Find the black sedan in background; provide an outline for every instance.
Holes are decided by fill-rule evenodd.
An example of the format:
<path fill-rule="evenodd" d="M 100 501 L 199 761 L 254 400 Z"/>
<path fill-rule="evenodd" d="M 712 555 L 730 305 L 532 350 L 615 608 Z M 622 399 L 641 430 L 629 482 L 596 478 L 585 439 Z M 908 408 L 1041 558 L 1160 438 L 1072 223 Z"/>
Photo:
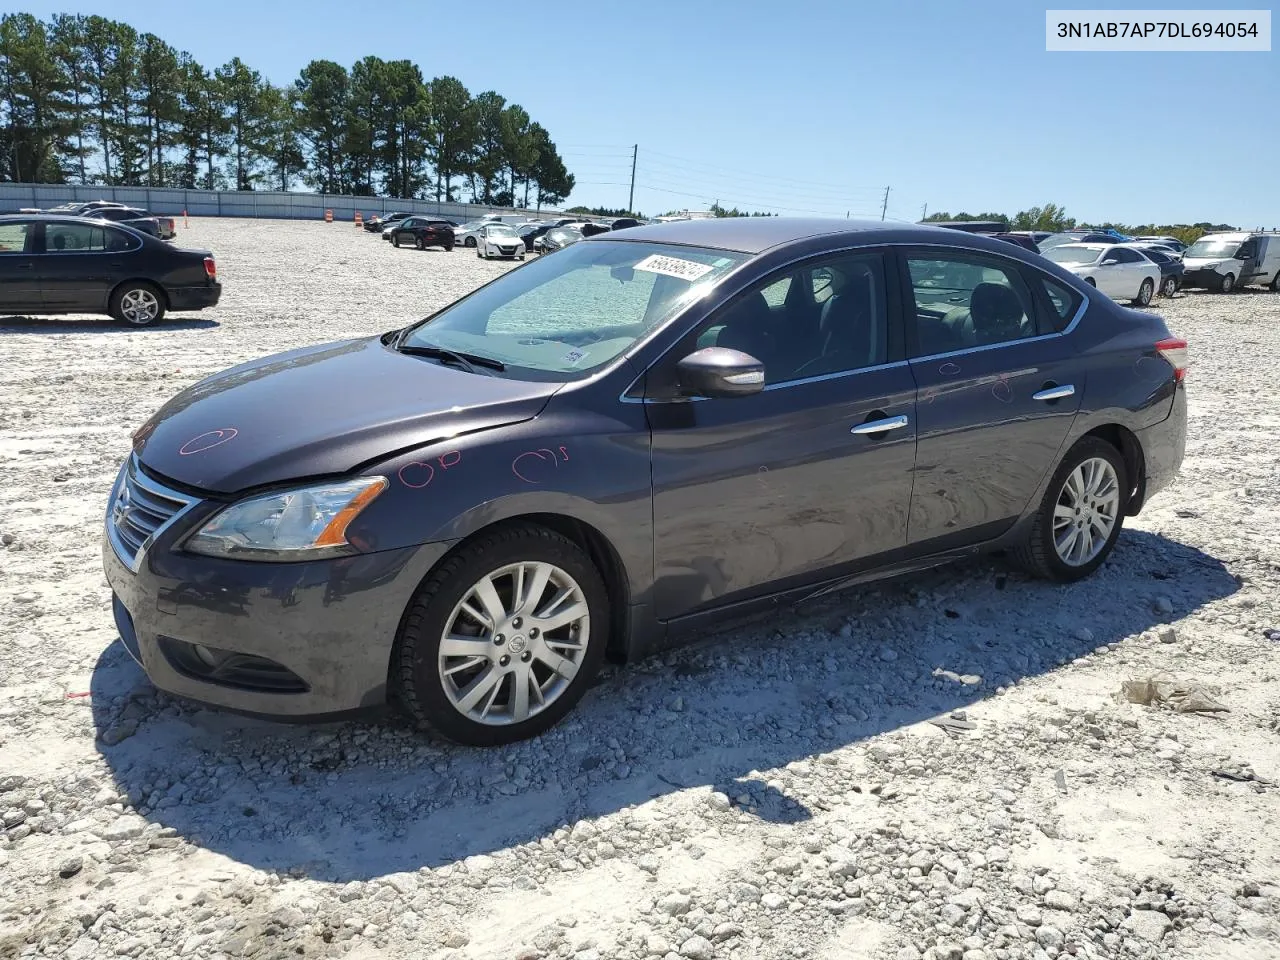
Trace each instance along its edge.
<path fill-rule="evenodd" d="M 537 240 L 556 227 L 550 223 L 529 223 L 518 226 L 517 230 L 524 242 L 526 252 L 534 251 Z"/>
<path fill-rule="evenodd" d="M 394 246 L 411 245 L 421 250 L 431 246 L 441 247 L 446 251 L 450 251 L 454 248 L 455 240 L 452 224 L 447 220 L 417 216 L 409 216 L 398 222 L 391 231 L 390 240 Z"/>
<path fill-rule="evenodd" d="M 160 218 L 144 209 L 128 207 L 108 207 L 104 206 L 89 210 L 80 215 L 88 218 L 118 223 L 160 239 L 167 239 L 173 236 L 173 221 L 169 218 L 164 218 L 169 222 L 167 231 Z"/>
<path fill-rule="evenodd" d="M 1158 265 L 1161 273 L 1161 278 L 1159 290 L 1160 294 L 1167 297 L 1172 297 L 1182 284 L 1185 271 L 1183 262 L 1160 249 L 1150 246 L 1144 245 L 1138 248 L 1141 254 Z"/>
<path fill-rule="evenodd" d="M 0 216 L 0 313 L 21 314 L 103 313 L 132 326 L 148 326 L 161 320 L 167 311 L 197 310 L 217 304 L 221 290 L 211 252 L 176 248 L 156 238 L 99 220 L 47 215 Z"/>
<path fill-rule="evenodd" d="M 1186 345 L 1156 316 L 1122 307 L 1054 263 L 1004 242 L 943 229 L 843 220 L 732 218 L 644 226 L 587 239 L 503 275 L 425 320 L 375 336 L 311 346 L 237 366 L 180 392 L 139 429 L 109 498 L 103 555 L 120 637 L 159 688 L 250 713 L 308 717 L 399 702 L 418 725 L 470 744 L 499 744 L 535 735 L 564 717 L 590 686 L 604 659 L 636 659 L 733 617 L 987 550 L 1007 550 L 1034 575 L 1064 583 L 1090 575 L 1111 556 L 1125 520 L 1174 479 L 1186 444 Z"/>

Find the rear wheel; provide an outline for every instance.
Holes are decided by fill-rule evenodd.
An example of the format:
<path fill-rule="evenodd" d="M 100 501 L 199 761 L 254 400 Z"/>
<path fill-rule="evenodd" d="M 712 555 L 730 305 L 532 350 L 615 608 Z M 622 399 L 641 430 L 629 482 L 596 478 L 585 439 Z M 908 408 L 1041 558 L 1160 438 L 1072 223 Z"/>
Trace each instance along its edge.
<path fill-rule="evenodd" d="M 454 243 L 446 243 L 444 247 L 445 252 L 451 252 L 454 248 Z"/>
<path fill-rule="evenodd" d="M 1085 437 L 1072 447 L 1053 476 L 1035 517 L 1026 543 L 1014 552 L 1017 561 L 1030 572 L 1040 577 L 1061 582 L 1071 582 L 1089 575 L 1107 559 L 1121 532 L 1129 487 L 1123 457 L 1113 446 L 1095 437 Z"/>
<path fill-rule="evenodd" d="M 135 326 L 147 326 L 156 323 L 163 318 L 165 310 L 164 294 L 155 285 L 142 281 L 130 281 L 117 288 L 112 295 L 109 304 L 110 315 L 120 322 Z"/>
<path fill-rule="evenodd" d="M 498 530 L 474 540 L 440 565 L 424 582 L 412 601 L 391 662 L 397 696 L 417 724 L 461 743 L 482 746 L 505 744 L 537 735 L 558 722 L 579 701 L 603 662 L 609 611 L 606 585 L 590 559 L 571 541 L 545 528 L 521 525 Z"/>
<path fill-rule="evenodd" d="M 1235 278 L 1233 274 L 1227 273 L 1218 283 L 1218 292 L 1226 294 L 1232 292 L 1235 287 Z"/>
<path fill-rule="evenodd" d="M 415 243 L 417 249 L 421 251 L 426 249 L 426 245 L 424 237 L 418 236 Z"/>
<path fill-rule="evenodd" d="M 1132 302 L 1137 305 L 1141 306 L 1145 306 L 1149 305 L 1152 299 L 1154 291 L 1154 282 L 1149 278 L 1142 280 L 1137 296 Z"/>
<path fill-rule="evenodd" d="M 1168 298 L 1172 298 L 1177 290 L 1177 282 L 1175 277 L 1169 276 L 1162 281 L 1161 294 Z"/>
<path fill-rule="evenodd" d="M 475 237 L 467 236 L 464 241 L 464 245 L 468 247 L 477 247 L 477 241 Z"/>

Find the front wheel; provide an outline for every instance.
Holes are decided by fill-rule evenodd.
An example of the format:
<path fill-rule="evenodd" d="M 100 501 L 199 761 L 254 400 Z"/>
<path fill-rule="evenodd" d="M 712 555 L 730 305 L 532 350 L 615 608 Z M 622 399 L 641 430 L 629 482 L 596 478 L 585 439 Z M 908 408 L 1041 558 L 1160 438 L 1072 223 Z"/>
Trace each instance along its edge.
<path fill-rule="evenodd" d="M 1233 274 L 1228 273 L 1218 282 L 1218 292 L 1226 294 L 1232 292 L 1235 286 L 1235 279 Z"/>
<path fill-rule="evenodd" d="M 1121 532 L 1129 487 L 1123 457 L 1113 446 L 1096 437 L 1084 437 L 1072 447 L 1053 476 L 1033 521 L 1026 543 L 1014 551 L 1015 559 L 1030 572 L 1040 577 L 1061 582 L 1071 582 L 1089 575 L 1107 559 Z"/>
<path fill-rule="evenodd" d="M 1095 279 L 1091 277 L 1085 278 L 1085 282 L 1092 287 L 1096 288 L 1096 283 Z"/>
<path fill-rule="evenodd" d="M 1171 276 L 1166 278 L 1162 281 L 1161 294 L 1167 298 L 1172 298 L 1177 290 L 1177 281 L 1175 277 Z"/>
<path fill-rule="evenodd" d="M 1149 305 L 1152 299 L 1154 291 L 1154 283 L 1149 277 L 1143 280 L 1136 297 L 1132 302 L 1137 305 L 1145 307 Z"/>
<path fill-rule="evenodd" d="M 454 248 L 454 244 L 450 243 L 449 244 L 445 244 L 443 248 L 445 252 L 452 252 Z"/>
<path fill-rule="evenodd" d="M 400 239 L 398 235 L 392 235 L 391 241 L 394 247 L 399 248 L 400 246 Z"/>
<path fill-rule="evenodd" d="M 133 326 L 148 326 L 158 322 L 164 317 L 165 307 L 163 293 L 152 284 L 140 281 L 136 281 L 123 284 L 112 294 L 109 305 L 109 311 L 112 317 L 118 321 Z"/>
<path fill-rule="evenodd" d="M 585 692 L 603 661 L 610 610 L 604 581 L 587 555 L 572 541 L 543 527 L 520 525 L 485 534 L 446 560 L 425 580 L 412 601 L 393 655 L 392 673 L 397 696 L 418 726 L 471 746 L 495 746 L 528 738 L 547 730 L 569 712 Z"/>

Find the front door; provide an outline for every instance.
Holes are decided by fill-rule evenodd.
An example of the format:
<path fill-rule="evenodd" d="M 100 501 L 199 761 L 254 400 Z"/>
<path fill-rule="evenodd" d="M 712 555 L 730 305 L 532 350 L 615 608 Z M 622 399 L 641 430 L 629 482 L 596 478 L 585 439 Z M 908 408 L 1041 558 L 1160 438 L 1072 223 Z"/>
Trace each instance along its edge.
<path fill-rule="evenodd" d="M 886 285 L 886 266 L 880 253 L 825 257 L 756 285 L 716 311 L 649 372 L 646 406 L 651 427 L 657 613 L 665 620 L 839 573 L 869 558 L 904 547 L 915 452 L 915 386 L 902 355 L 897 289 Z M 740 398 L 675 399 L 672 388 L 674 363 L 701 345 L 727 346 L 747 352 L 765 364 L 766 386 L 762 393 Z M 787 295 L 791 284 L 807 284 L 806 296 Z M 813 324 L 814 289 L 823 307 Z M 787 304 L 809 305 L 792 317 Z"/>
<path fill-rule="evenodd" d="M 35 268 L 36 259 L 34 252 L 38 226 L 32 221 L 10 221 L 0 224 L 0 313 L 39 313 L 43 304 Z"/>
<path fill-rule="evenodd" d="M 57 312 L 95 312 L 104 309 L 110 289 L 122 266 L 119 251 L 108 250 L 108 238 L 117 239 L 124 236 L 124 232 L 99 224 L 50 221 L 45 224 L 44 252 L 38 256 L 36 268 L 47 309 Z M 130 237 L 132 242 L 140 245 L 141 241 Z"/>
<path fill-rule="evenodd" d="M 910 517 L 910 544 L 932 551 L 989 539 L 1008 529 L 1023 511 L 1047 470 L 1053 468 L 1083 395 L 1085 366 L 1069 336 L 1063 334 L 1083 302 L 1078 293 L 1034 270 L 993 255 L 919 250 L 905 256 L 916 313 L 911 368 L 920 391 L 917 404 L 918 447 Z"/>

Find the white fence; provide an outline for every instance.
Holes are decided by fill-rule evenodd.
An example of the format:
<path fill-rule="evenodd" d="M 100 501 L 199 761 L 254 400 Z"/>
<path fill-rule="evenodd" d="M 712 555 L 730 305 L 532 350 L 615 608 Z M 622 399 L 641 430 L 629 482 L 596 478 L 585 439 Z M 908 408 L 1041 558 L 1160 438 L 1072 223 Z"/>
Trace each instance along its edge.
<path fill-rule="evenodd" d="M 374 214 L 397 212 L 436 214 L 463 222 L 490 213 L 539 215 L 537 211 L 457 203 L 437 203 L 433 201 L 304 193 L 257 191 L 211 191 L 162 188 L 0 183 L 0 212 L 13 213 L 22 208 L 45 208 L 75 201 L 107 200 L 145 208 L 156 214 L 171 216 L 212 216 L 323 220 L 326 210 L 332 210 L 335 220 L 352 221 L 357 211 L 366 219 Z M 554 210 L 542 210 L 541 215 L 556 214 Z"/>

